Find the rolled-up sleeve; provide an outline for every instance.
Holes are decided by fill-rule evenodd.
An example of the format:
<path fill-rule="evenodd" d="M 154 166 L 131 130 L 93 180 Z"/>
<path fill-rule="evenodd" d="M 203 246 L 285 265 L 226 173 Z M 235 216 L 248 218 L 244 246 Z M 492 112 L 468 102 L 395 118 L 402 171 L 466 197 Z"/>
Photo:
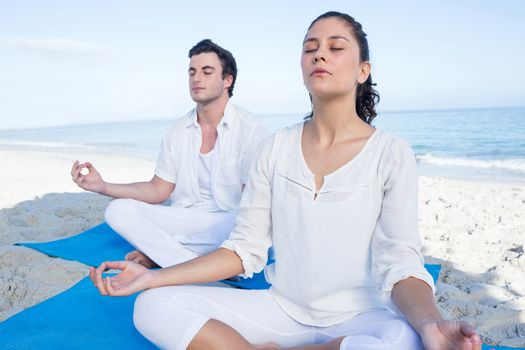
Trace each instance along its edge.
<path fill-rule="evenodd" d="M 250 169 L 248 178 L 244 192 L 240 203 L 236 220 L 236 225 L 230 235 L 229 239 L 223 242 L 221 247 L 234 251 L 241 259 L 244 270 L 243 277 L 251 278 L 253 273 L 262 271 L 266 264 L 268 257 L 268 250 L 272 243 L 271 232 L 272 221 L 271 218 L 271 202 L 272 198 L 271 179 L 271 171 L 270 167 L 273 144 L 273 136 L 261 143 Z"/>
<path fill-rule="evenodd" d="M 384 166 L 382 170 L 384 183 L 382 208 L 372 240 L 372 271 L 375 280 L 383 292 L 390 293 L 396 283 L 409 277 L 414 277 L 427 283 L 435 293 L 435 288 L 432 277 L 424 267 L 424 259 L 421 253 L 421 241 L 418 229 L 418 180 L 415 159 L 410 145 L 404 141 L 397 140 L 390 149 L 391 154 L 386 157 Z"/>

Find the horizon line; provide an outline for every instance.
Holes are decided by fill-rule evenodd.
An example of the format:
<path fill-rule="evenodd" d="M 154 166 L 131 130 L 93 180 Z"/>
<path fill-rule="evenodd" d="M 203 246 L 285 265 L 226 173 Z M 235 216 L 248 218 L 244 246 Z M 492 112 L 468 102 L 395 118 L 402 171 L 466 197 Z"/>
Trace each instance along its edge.
<path fill-rule="evenodd" d="M 152 122 L 172 120 L 179 118 L 180 116 L 175 117 L 171 116 L 162 117 L 151 119 L 142 119 L 120 120 L 111 121 L 85 122 L 65 124 L 58 124 L 45 126 L 23 127 L 17 127 L 4 129 L 0 127 L 0 132 L 17 131 L 41 129 L 63 128 L 66 127 L 91 126 L 99 124 L 108 124 L 129 123 Z M 467 107 L 428 109 L 395 109 L 379 110 L 378 115 L 383 113 L 387 114 L 392 113 L 410 113 L 433 112 L 447 112 L 472 110 L 485 110 L 508 109 L 525 109 L 525 105 L 521 106 L 510 106 L 488 107 Z M 255 116 L 260 117 L 287 115 L 306 115 L 311 112 L 296 112 L 294 113 L 282 113 L 260 114 L 254 114 Z"/>

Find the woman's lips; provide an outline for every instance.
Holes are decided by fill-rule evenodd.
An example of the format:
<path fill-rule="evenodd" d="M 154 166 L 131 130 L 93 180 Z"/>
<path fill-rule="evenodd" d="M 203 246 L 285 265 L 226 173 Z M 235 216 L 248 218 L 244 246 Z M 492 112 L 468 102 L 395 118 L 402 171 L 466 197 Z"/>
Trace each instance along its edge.
<path fill-rule="evenodd" d="M 330 74 L 327 70 L 323 69 L 315 69 L 311 74 L 311 76 L 316 75 L 328 75 Z"/>

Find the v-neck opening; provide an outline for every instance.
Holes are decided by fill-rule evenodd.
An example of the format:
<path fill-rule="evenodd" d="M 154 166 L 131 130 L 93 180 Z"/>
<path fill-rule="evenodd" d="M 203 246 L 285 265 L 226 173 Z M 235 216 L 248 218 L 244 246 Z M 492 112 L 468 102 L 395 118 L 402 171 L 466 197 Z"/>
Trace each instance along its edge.
<path fill-rule="evenodd" d="M 314 183 L 314 198 L 317 199 L 318 195 L 326 184 L 326 180 L 334 176 L 338 173 L 342 171 L 353 163 L 357 161 L 362 155 L 368 149 L 371 142 L 380 131 L 376 128 L 367 140 L 364 145 L 361 149 L 354 157 L 331 172 L 323 176 L 323 182 L 320 188 L 318 190 L 315 181 L 315 175 L 311 169 L 306 161 L 303 151 L 302 146 L 302 139 L 305 122 L 304 121 L 301 125 L 299 132 L 298 143 L 300 157 L 303 167 L 303 168 L 312 179 Z"/>

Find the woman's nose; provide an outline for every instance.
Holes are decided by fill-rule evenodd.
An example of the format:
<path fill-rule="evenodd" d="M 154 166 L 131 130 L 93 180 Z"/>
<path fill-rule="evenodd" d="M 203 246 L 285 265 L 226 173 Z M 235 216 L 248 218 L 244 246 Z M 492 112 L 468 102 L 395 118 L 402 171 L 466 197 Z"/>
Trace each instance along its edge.
<path fill-rule="evenodd" d="M 316 62 L 320 61 L 326 62 L 326 57 L 323 50 L 319 50 L 315 53 L 314 58 L 314 63 L 318 63 Z"/>

